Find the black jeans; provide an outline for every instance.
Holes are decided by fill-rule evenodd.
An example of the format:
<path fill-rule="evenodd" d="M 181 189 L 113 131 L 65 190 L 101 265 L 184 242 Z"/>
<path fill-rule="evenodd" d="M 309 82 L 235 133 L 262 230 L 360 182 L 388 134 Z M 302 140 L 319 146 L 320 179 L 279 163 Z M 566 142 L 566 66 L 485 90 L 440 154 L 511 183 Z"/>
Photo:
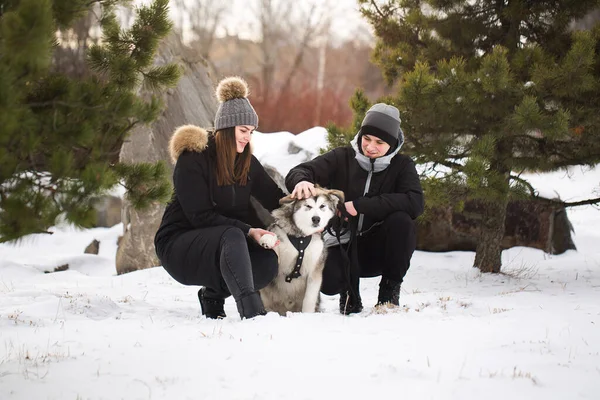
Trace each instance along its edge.
<path fill-rule="evenodd" d="M 187 285 L 201 285 L 207 287 L 206 297 L 219 299 L 223 299 L 233 295 L 236 300 L 246 296 L 268 285 L 276 277 L 278 270 L 278 261 L 276 253 L 272 250 L 265 249 L 258 245 L 253 239 L 247 238 L 239 228 L 231 226 L 217 226 L 197 229 L 180 234 L 173 238 L 164 254 L 158 254 L 163 266 L 171 276 L 181 283 Z"/>
<path fill-rule="evenodd" d="M 409 215 L 403 212 L 395 212 L 386 217 L 381 225 L 375 227 L 363 236 L 356 237 L 357 255 L 361 277 L 369 277 L 382 276 L 396 282 L 402 282 L 410 266 L 410 261 L 416 247 L 416 228 L 415 223 Z M 348 267 L 341 251 L 346 251 L 346 246 L 335 246 L 328 249 L 328 254 L 323 273 L 323 281 L 321 292 L 328 295 L 337 294 L 348 288 L 348 284 L 345 271 Z"/>

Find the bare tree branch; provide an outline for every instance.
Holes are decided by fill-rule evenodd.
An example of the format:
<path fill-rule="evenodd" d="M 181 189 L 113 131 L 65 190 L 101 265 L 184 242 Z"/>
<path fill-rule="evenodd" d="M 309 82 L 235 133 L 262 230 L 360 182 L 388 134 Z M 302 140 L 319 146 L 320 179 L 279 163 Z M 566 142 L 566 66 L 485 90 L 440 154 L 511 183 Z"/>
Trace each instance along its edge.
<path fill-rule="evenodd" d="M 282 95 L 287 92 L 288 89 L 294 76 L 297 72 L 302 63 L 305 52 L 310 42 L 318 31 L 316 28 L 320 25 L 320 19 L 312 25 L 311 21 L 315 14 L 317 4 L 313 3 L 308 13 L 304 22 L 304 31 L 300 45 L 298 47 L 294 60 L 285 80 L 280 90 L 280 93 L 277 100 L 280 101 Z"/>
<path fill-rule="evenodd" d="M 561 202 L 562 204 L 565 208 L 572 207 L 587 205 L 591 205 L 600 204 L 600 198 L 593 198 L 595 199 L 590 199 L 581 201 L 573 202 Z"/>
<path fill-rule="evenodd" d="M 231 6 L 230 2 L 224 2 L 220 0 L 199 0 L 193 1 L 179 0 L 175 0 L 175 6 L 178 10 L 179 17 L 177 23 L 181 38 L 190 33 L 193 45 L 198 50 L 199 54 L 209 65 L 213 73 L 218 74 L 216 66 L 211 59 L 211 52 L 213 48 L 217 34 L 217 30 L 222 26 L 225 14 Z"/>
<path fill-rule="evenodd" d="M 303 61 L 308 49 L 317 37 L 329 31 L 330 15 L 330 7 L 324 7 L 321 2 L 314 0 L 307 2 L 298 2 L 267 0 L 261 0 L 260 7 L 256 12 L 259 20 L 261 37 L 260 46 L 262 58 L 260 77 L 263 101 L 276 102 L 281 101 L 281 95 L 291 87 L 302 67 Z M 281 49 L 287 49 L 291 56 L 286 55 L 286 60 L 291 60 L 290 66 L 283 69 L 278 63 L 281 59 Z M 276 87 L 277 89 L 275 98 L 270 100 Z"/>

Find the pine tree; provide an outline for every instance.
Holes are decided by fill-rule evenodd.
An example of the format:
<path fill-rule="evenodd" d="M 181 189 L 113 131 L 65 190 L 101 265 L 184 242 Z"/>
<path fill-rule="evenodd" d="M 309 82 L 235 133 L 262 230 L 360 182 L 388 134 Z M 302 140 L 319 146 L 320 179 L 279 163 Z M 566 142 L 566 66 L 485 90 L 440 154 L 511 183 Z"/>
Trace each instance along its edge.
<path fill-rule="evenodd" d="M 481 200 L 481 234 L 474 265 L 484 272 L 499 272 L 501 267 L 501 248 L 508 198 L 515 193 L 535 192 L 534 188 L 520 176 L 524 171 L 551 171 L 573 165 L 593 165 L 600 162 L 600 47 L 600 24 L 589 31 L 570 32 L 569 24 L 600 5 L 598 0 L 540 1 L 521 0 L 467 1 L 445 0 L 359 0 L 362 13 L 373 26 L 377 39 L 373 57 L 389 83 L 397 83 L 397 93 L 387 100 L 401 110 L 407 141 L 405 148 L 419 163 L 447 168 L 446 180 L 453 185 L 464 184 L 469 197 Z M 440 183 L 424 182 L 438 189 Z"/>
<path fill-rule="evenodd" d="M 168 17 L 168 0 L 154 0 L 150 5 L 137 8 L 135 21 L 130 29 L 124 30 L 119 26 L 114 10 L 117 0 L 0 0 L 0 242 L 17 239 L 31 233 L 46 233 L 60 215 L 77 226 L 90 226 L 94 220 L 93 200 L 118 184 L 125 186 L 129 198 L 136 207 L 143 207 L 154 201 L 166 201 L 171 191 L 164 163 L 125 165 L 118 163 L 120 149 L 129 132 L 138 124 L 147 124 L 156 119 L 161 109 L 159 97 L 143 98 L 137 94 L 142 87 L 158 90 L 175 85 L 180 74 L 178 65 L 153 66 L 153 60 L 159 41 L 167 35 L 171 27 Z M 95 3 L 101 7 L 102 41 L 89 49 L 88 62 L 93 72 L 90 77 L 80 78 L 70 77 L 55 71 L 52 65 L 52 55 L 57 46 L 69 44 L 60 42 L 56 34 L 59 29 L 66 30 Z"/>

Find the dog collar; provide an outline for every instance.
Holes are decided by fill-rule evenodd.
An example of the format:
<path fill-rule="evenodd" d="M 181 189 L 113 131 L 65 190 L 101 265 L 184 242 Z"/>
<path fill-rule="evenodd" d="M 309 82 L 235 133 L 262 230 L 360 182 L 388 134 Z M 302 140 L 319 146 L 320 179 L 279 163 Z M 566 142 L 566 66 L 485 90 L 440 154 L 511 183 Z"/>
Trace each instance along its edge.
<path fill-rule="evenodd" d="M 311 240 L 312 235 L 308 236 L 300 237 L 292 236 L 288 236 L 288 238 L 292 244 L 298 251 L 298 256 L 294 268 L 291 273 L 286 276 L 285 281 L 289 283 L 292 279 L 297 278 L 301 276 L 300 271 L 304 255 L 304 251 L 308 246 Z"/>

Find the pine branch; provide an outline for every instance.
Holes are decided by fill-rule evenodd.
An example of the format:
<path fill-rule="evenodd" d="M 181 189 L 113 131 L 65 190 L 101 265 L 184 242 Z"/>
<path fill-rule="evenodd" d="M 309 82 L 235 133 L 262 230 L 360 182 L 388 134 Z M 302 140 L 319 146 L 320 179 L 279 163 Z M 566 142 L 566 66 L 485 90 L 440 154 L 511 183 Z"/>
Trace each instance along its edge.
<path fill-rule="evenodd" d="M 383 14 L 381 10 L 379 8 L 375 0 L 371 0 L 371 3 L 372 5 L 375 9 L 382 19 L 386 20 L 387 18 L 387 16 Z"/>
<path fill-rule="evenodd" d="M 467 12 L 464 11 L 464 7 L 462 12 L 458 11 L 453 12 L 452 14 L 460 17 L 461 18 L 466 18 L 471 19 L 477 16 L 488 16 L 493 10 L 493 6 L 485 7 L 483 5 L 478 9 L 471 9 Z M 490 24 L 496 23 L 498 19 L 496 16 L 494 19 L 489 20 Z"/>
<path fill-rule="evenodd" d="M 510 175 L 509 178 L 510 179 L 514 180 L 526 186 L 529 190 L 532 197 L 538 197 L 534 188 L 529 182 L 518 176 L 512 175 Z"/>
<path fill-rule="evenodd" d="M 155 67 L 146 72 L 142 71 L 144 78 L 143 83 L 146 88 L 153 91 L 157 91 L 162 88 L 175 86 L 180 78 L 181 72 L 179 65 L 175 64 L 170 64 L 163 66 Z"/>
<path fill-rule="evenodd" d="M 87 106 L 80 104 L 73 104 L 58 100 L 50 100 L 52 101 L 41 102 L 25 103 L 29 106 L 33 108 L 51 107 L 57 105 L 59 105 L 71 108 L 84 109 L 89 110 L 102 109 L 104 106 Z"/>
<path fill-rule="evenodd" d="M 454 170 L 461 171 L 464 167 L 463 165 L 458 163 L 452 162 L 448 160 L 437 160 L 433 161 L 434 164 L 438 164 L 452 169 Z"/>

